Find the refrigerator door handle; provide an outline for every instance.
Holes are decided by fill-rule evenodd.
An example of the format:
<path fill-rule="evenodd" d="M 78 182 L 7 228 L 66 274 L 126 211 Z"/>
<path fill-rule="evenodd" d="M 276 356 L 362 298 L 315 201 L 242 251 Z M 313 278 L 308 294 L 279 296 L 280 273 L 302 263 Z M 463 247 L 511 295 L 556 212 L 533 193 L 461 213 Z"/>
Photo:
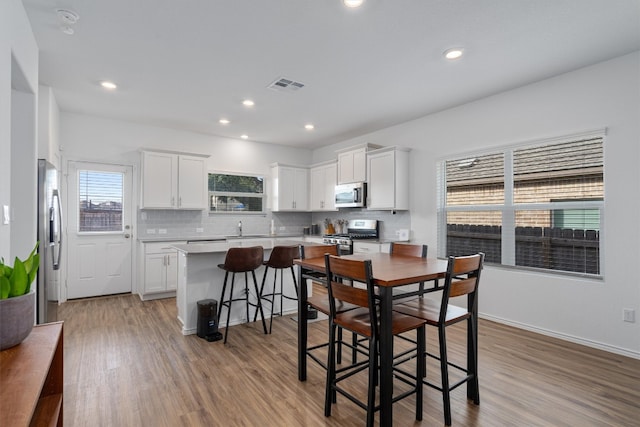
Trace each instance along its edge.
<path fill-rule="evenodd" d="M 54 226 L 53 222 L 57 217 L 58 225 L 58 242 L 58 246 L 57 259 L 55 259 L 55 251 L 52 251 L 53 266 L 53 270 L 59 270 L 60 266 L 61 257 L 62 251 L 62 241 L 63 225 L 61 203 L 60 196 L 58 190 L 54 188 L 53 192 L 53 196 L 56 200 L 57 215 L 53 215 L 52 211 L 52 218 L 50 218 L 51 223 L 50 226 L 50 243 L 55 244 L 55 238 L 53 235 Z"/>

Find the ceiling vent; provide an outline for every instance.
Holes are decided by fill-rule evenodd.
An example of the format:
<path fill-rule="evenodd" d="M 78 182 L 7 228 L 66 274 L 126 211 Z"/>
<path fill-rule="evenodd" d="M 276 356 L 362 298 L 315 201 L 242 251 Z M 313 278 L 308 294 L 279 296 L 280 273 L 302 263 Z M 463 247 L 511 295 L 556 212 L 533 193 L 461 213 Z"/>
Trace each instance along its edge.
<path fill-rule="evenodd" d="M 277 79 L 267 86 L 267 88 L 278 91 L 285 92 L 294 92 L 304 87 L 306 84 L 286 78 L 282 77 Z"/>

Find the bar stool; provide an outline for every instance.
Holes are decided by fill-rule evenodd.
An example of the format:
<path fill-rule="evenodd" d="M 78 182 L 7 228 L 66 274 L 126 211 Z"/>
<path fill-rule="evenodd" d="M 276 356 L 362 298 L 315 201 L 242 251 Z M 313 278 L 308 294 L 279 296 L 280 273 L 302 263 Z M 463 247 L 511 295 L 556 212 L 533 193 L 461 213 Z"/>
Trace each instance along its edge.
<path fill-rule="evenodd" d="M 274 302 L 276 296 L 280 296 L 280 311 L 278 315 L 282 316 L 283 305 L 284 299 L 294 300 L 298 300 L 298 288 L 293 266 L 293 260 L 299 257 L 299 245 L 291 246 L 277 246 L 273 247 L 269 259 L 264 262 L 265 270 L 263 276 L 259 295 L 261 300 L 269 303 L 271 308 L 270 313 L 270 320 L 268 333 L 270 334 L 272 330 L 272 321 L 274 313 Z M 283 278 L 285 269 L 290 269 L 296 294 L 295 297 L 291 296 L 285 295 L 283 291 Z M 273 283 L 273 287 L 270 293 L 264 294 L 266 279 L 270 267 L 274 270 Z M 280 273 L 280 287 L 278 292 L 277 285 L 278 270 Z M 258 312 L 256 311 L 254 315 L 254 322 L 256 321 Z"/>
<path fill-rule="evenodd" d="M 265 320 L 260 299 L 255 270 L 263 264 L 264 251 L 262 246 L 257 246 L 242 248 L 244 247 L 230 248 L 227 252 L 224 264 L 220 264 L 217 266 L 225 271 L 225 275 L 221 297 L 221 301 L 218 314 L 218 319 L 221 320 L 222 307 L 227 307 L 227 318 L 224 339 L 226 345 L 232 302 L 245 300 L 246 310 L 246 319 L 249 320 L 249 305 L 254 305 L 249 302 L 248 273 L 251 272 L 257 299 L 256 306 L 261 315 L 263 328 L 265 334 L 267 333 Z M 244 273 L 245 279 L 245 287 L 243 296 L 234 298 L 234 285 L 236 273 Z M 229 294 L 229 298 L 225 301 L 225 295 L 229 273 L 232 273 L 231 284 L 231 288 Z"/>

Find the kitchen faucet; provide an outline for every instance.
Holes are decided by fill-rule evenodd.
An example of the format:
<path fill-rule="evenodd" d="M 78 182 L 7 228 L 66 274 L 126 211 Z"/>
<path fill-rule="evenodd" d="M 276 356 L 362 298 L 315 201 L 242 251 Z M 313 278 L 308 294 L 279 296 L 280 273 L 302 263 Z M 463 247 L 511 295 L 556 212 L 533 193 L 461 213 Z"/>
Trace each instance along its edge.
<path fill-rule="evenodd" d="M 241 238 L 242 234 L 242 223 L 240 220 L 238 223 L 238 234 Z"/>

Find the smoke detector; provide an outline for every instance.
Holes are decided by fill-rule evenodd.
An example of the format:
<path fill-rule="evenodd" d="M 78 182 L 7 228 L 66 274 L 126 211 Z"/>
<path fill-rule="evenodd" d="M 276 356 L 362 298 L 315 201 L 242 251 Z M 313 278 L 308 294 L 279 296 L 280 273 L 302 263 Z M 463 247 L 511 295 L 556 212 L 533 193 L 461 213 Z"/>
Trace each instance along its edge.
<path fill-rule="evenodd" d="M 72 25 L 76 23 L 79 19 L 79 15 L 75 12 L 67 9 L 57 9 L 56 12 L 58 17 L 63 24 Z"/>

